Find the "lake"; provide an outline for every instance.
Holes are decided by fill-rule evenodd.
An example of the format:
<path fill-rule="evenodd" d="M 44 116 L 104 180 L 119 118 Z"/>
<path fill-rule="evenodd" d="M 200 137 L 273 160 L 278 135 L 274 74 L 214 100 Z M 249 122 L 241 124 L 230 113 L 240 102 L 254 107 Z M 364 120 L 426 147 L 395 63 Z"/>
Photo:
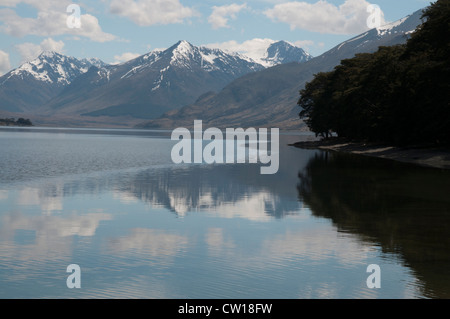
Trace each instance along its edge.
<path fill-rule="evenodd" d="M 170 152 L 175 143 L 167 131 L 41 128 L 8 128 L 0 128 L 0 298 L 193 298 L 274 299 L 373 298 L 392 299 L 415 298 L 450 298 L 450 172 L 361 156 L 293 148 L 287 144 L 313 138 L 305 133 L 285 133 L 280 136 L 280 168 L 276 175 L 260 175 L 260 164 L 173 164 Z M 69 289 L 67 267 L 72 264 L 79 265 L 81 288 Z M 369 288 L 367 267 L 374 264 L 379 266 L 381 288 Z"/>

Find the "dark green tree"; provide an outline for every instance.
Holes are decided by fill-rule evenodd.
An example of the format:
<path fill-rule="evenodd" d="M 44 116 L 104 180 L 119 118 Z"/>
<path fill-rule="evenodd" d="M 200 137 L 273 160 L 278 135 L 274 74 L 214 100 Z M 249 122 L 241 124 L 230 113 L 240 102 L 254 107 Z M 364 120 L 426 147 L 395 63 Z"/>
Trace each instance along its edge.
<path fill-rule="evenodd" d="M 320 73 L 316 75 L 314 80 L 306 84 L 306 88 L 301 91 L 301 97 L 298 103 L 303 109 L 300 114 L 300 117 L 305 119 L 305 121 L 311 130 L 317 134 L 327 138 L 332 130 L 332 122 L 331 124 L 332 116 L 330 106 L 330 98 L 327 94 L 327 92 L 331 92 L 329 87 L 331 83 L 330 80 L 331 73 Z"/>
<path fill-rule="evenodd" d="M 385 142 L 396 144 L 409 144 L 426 143 L 431 144 L 450 143 L 450 0 L 439 0 L 431 5 L 424 13 L 423 18 L 424 22 L 405 45 L 389 47 L 380 47 L 378 51 L 372 54 L 357 54 L 354 58 L 344 60 L 331 72 L 318 74 L 300 93 L 299 105 L 302 109 L 300 116 L 314 133 L 327 136 L 329 132 L 336 132 L 339 136 L 352 139 Z"/>

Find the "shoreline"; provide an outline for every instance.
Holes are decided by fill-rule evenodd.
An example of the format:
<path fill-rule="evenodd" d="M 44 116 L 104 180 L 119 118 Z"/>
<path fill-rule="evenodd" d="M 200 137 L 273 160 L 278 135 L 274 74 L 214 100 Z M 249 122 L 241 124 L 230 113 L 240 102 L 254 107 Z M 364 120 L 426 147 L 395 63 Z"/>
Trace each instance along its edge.
<path fill-rule="evenodd" d="M 309 149 L 317 149 L 327 151 L 343 152 L 348 153 L 393 160 L 401 162 L 413 164 L 421 166 L 442 169 L 450 169 L 450 149 L 441 147 L 422 147 L 418 146 L 404 147 L 398 147 L 379 144 L 375 144 L 359 142 L 353 142 L 337 138 L 333 138 L 328 140 L 314 141 L 298 142 L 290 145 L 298 148 Z"/>
<path fill-rule="evenodd" d="M 12 125 L 4 125 L 1 123 L 0 122 L 0 127 L 32 127 L 35 125 L 16 125 L 18 124 Z"/>

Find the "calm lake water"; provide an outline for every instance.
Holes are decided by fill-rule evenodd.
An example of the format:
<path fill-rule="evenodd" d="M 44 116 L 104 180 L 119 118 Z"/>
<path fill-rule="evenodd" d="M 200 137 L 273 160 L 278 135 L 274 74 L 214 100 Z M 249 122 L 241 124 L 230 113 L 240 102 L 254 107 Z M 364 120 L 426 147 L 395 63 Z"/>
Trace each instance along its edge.
<path fill-rule="evenodd" d="M 205 164 L 173 165 L 170 155 L 173 144 L 167 132 L 129 130 L 14 128 L 1 128 L 0 136 L 0 298 L 256 298 L 260 299 L 335 298 L 450 298 L 450 175 L 448 171 L 424 168 L 384 160 L 288 147 L 288 143 L 312 138 L 307 135 L 296 134 L 280 136 L 280 171 L 275 175 L 260 175 L 260 164 L 209 165 Z M 367 266 L 378 264 L 381 270 L 381 289 L 367 288 Z M 81 267 L 81 289 L 69 289 L 66 284 L 70 263 Z"/>

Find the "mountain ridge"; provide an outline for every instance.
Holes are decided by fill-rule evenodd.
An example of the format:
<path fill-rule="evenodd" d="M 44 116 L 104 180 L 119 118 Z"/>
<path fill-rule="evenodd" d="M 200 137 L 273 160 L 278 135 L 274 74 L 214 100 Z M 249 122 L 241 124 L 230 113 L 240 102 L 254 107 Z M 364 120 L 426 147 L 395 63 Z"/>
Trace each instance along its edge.
<path fill-rule="evenodd" d="M 277 126 L 283 129 L 302 129 L 302 124 L 298 117 L 298 92 L 316 73 L 330 71 L 343 59 L 352 57 L 358 53 L 372 53 L 380 47 L 405 43 L 408 36 L 421 22 L 421 9 L 411 15 L 390 24 L 367 31 L 341 43 L 318 57 L 313 58 L 302 49 L 294 46 L 285 41 L 275 41 L 268 46 L 263 56 L 251 58 L 239 53 L 231 53 L 218 49 L 195 46 L 182 39 L 168 49 L 150 52 L 120 64 L 108 65 L 95 58 L 79 60 L 71 64 L 68 57 L 58 57 L 70 67 L 75 66 L 76 72 L 69 68 L 64 72 L 56 65 L 45 70 L 36 63 L 26 64 L 29 72 L 24 72 L 22 78 L 12 77 L 15 69 L 0 78 L 0 110 L 4 113 L 26 114 L 38 125 L 59 123 L 75 126 L 104 126 L 109 124 L 122 127 L 157 128 L 171 129 L 182 126 L 187 127 L 192 125 L 194 119 L 202 119 L 206 125 L 223 126 Z M 30 71 L 43 71 L 40 79 L 32 78 Z M 60 74 L 60 80 L 52 80 L 52 74 Z M 40 58 L 57 54 L 46 52 Z M 265 60 L 266 66 L 256 62 L 255 58 L 260 61 Z"/>
<path fill-rule="evenodd" d="M 125 126 L 136 124 L 132 118 L 139 119 L 156 118 L 168 111 L 193 103 L 199 96 L 212 91 L 219 91 L 233 80 L 245 74 L 262 70 L 266 67 L 297 58 L 299 62 L 308 60 L 312 57 L 302 49 L 283 41 L 274 42 L 267 48 L 268 52 L 263 57 L 268 61 L 263 65 L 240 53 L 224 51 L 216 48 L 198 47 L 184 40 L 180 40 L 166 50 L 156 50 L 119 64 L 109 65 L 96 58 L 78 60 L 55 52 L 44 52 L 36 59 L 22 65 L 0 78 L 0 83 L 9 81 L 12 74 L 22 72 L 20 78 L 13 82 L 10 89 L 6 90 L 0 86 L 0 94 L 11 103 L 0 103 L 0 111 L 22 113 L 34 118 L 39 117 L 37 123 L 52 122 L 57 117 L 67 119 L 72 118 L 71 123 L 95 122 L 99 119 L 106 124 L 111 117 L 111 122 L 116 122 L 123 118 Z M 47 69 L 68 70 L 70 72 L 61 72 L 53 79 L 48 78 L 51 72 L 35 66 L 53 57 L 54 64 L 48 63 Z M 25 83 L 25 90 L 20 90 L 20 98 L 13 94 L 17 86 L 23 86 L 23 77 L 30 77 L 29 84 Z M 66 64 L 78 67 L 77 72 L 62 66 Z"/>
<path fill-rule="evenodd" d="M 421 23 L 422 9 L 414 13 L 389 25 L 369 30 L 338 45 L 321 55 L 301 64 L 295 63 L 275 66 L 237 79 L 229 84 L 221 92 L 199 99 L 194 103 L 178 110 L 169 112 L 157 119 L 139 124 L 137 127 L 151 129 L 172 129 L 178 127 L 186 127 L 191 128 L 195 119 L 202 120 L 205 125 L 223 128 L 232 126 L 263 127 L 271 126 L 289 130 L 307 129 L 297 114 L 301 111 L 297 105 L 300 91 L 308 81 L 312 80 L 316 73 L 330 71 L 344 59 L 353 57 L 357 53 L 373 53 L 381 46 L 404 44 L 407 38 Z"/>
<path fill-rule="evenodd" d="M 55 98 L 49 102 L 44 112 L 48 113 L 59 112 L 66 114 L 80 114 L 84 116 L 130 116 L 138 118 L 154 118 L 169 110 L 181 107 L 193 102 L 200 95 L 211 90 L 219 90 L 234 79 L 248 73 L 263 69 L 260 65 L 246 60 L 235 54 L 227 54 L 219 50 L 196 47 L 186 41 L 181 40 L 171 47 L 163 51 L 151 52 L 121 64 L 93 71 L 86 75 L 83 81 L 78 81 Z M 77 96 L 80 89 L 84 92 L 82 97 Z"/>
<path fill-rule="evenodd" d="M 84 59 L 80 60 L 73 57 L 63 55 L 54 51 L 43 51 L 39 56 L 32 60 L 24 63 L 0 77 L 0 110 L 22 113 L 31 111 L 35 108 L 46 102 L 56 95 L 65 87 L 69 85 L 75 79 L 82 74 L 88 71 L 90 67 L 95 65 L 102 66 L 107 64 L 98 59 Z"/>

